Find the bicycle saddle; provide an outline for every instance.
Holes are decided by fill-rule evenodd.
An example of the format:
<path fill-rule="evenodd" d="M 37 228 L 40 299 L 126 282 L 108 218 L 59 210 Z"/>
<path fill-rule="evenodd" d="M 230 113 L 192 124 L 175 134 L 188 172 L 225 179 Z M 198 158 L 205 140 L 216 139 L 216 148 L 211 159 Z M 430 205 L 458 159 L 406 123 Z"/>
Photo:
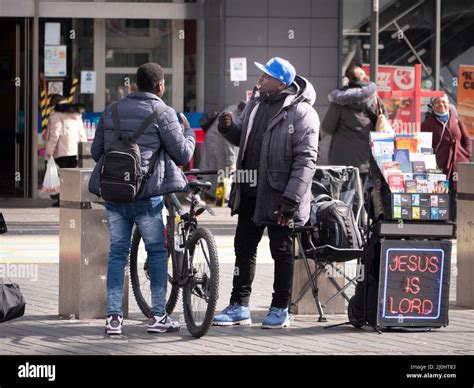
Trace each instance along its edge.
<path fill-rule="evenodd" d="M 209 182 L 201 182 L 197 180 L 192 180 L 194 181 L 190 181 L 189 184 L 188 183 L 190 189 L 200 188 L 203 190 L 210 189 L 212 186 L 213 185 Z"/>

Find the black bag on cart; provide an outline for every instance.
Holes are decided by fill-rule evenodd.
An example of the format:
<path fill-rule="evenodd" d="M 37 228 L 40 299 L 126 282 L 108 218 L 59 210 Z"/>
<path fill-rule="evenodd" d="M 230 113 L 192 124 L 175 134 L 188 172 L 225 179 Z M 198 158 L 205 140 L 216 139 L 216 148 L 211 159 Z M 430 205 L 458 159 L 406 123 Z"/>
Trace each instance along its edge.
<path fill-rule="evenodd" d="M 377 323 L 378 295 L 381 245 L 380 237 L 375 233 L 372 233 L 364 250 L 361 262 L 363 269 L 363 279 L 357 283 L 354 296 L 350 300 L 348 306 L 348 317 L 351 324 L 355 327 L 359 328 L 368 324 L 375 327 Z"/>
<path fill-rule="evenodd" d="M 312 239 L 315 246 L 329 245 L 336 248 L 345 249 L 361 249 L 363 244 L 362 238 L 356 221 L 352 209 L 342 201 L 338 200 L 334 200 L 328 195 L 323 194 L 316 197 L 311 203 L 310 224 L 318 227 L 317 231 L 312 233 Z"/>

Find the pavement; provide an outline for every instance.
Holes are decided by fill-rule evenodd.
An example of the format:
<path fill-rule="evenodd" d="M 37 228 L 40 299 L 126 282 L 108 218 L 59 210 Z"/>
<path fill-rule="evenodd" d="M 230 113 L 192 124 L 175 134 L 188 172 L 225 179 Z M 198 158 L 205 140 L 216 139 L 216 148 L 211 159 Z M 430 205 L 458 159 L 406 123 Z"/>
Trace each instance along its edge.
<path fill-rule="evenodd" d="M 253 325 L 246 327 L 212 327 L 206 336 L 195 340 L 185 328 L 180 300 L 173 316 L 183 323 L 181 332 L 156 335 L 146 334 L 145 325 L 146 319 L 137 307 L 130 289 L 129 318 L 125 320 L 124 333 L 121 337 L 111 338 L 104 335 L 104 319 L 80 320 L 58 316 L 59 218 L 59 209 L 51 208 L 49 200 L 0 200 L 0 206 L 8 225 L 9 233 L 0 236 L 0 264 L 5 268 L 8 263 L 12 280 L 19 283 L 28 303 L 25 315 L 21 318 L 0 324 L 0 355 L 164 355 L 168 354 L 193 355 L 283 355 L 291 354 L 338 355 L 474 355 L 474 310 L 462 309 L 455 306 L 456 286 L 456 245 L 454 240 L 451 280 L 449 322 L 447 327 L 430 331 L 391 331 L 378 334 L 370 328 L 356 329 L 349 325 L 325 329 L 328 324 L 344 323 L 347 319 L 346 314 L 328 314 L 328 323 L 318 323 L 315 315 L 296 315 L 288 329 L 278 330 L 262 330 L 260 324 L 266 315 L 271 299 L 273 276 L 273 265 L 268 246 L 268 237 L 264 237 L 259 247 L 257 269 L 250 305 L 252 311 Z M 219 252 L 220 272 L 218 311 L 227 305 L 230 293 L 233 271 L 233 240 L 236 218 L 230 216 L 227 208 L 214 208 L 217 216 L 203 215 L 199 224 L 209 227 L 215 235 Z"/>

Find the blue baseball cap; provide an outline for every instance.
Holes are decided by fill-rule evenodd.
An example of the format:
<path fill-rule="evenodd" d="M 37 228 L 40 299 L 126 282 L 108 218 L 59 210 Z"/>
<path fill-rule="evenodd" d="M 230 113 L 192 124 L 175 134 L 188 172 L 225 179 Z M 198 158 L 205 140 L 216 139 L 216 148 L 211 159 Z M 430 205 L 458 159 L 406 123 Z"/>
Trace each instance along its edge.
<path fill-rule="evenodd" d="M 254 62 L 257 67 L 264 72 L 269 75 L 288 85 L 290 85 L 294 80 L 296 73 L 294 66 L 288 61 L 284 59 L 278 57 L 274 57 L 268 61 L 265 65 L 263 65 L 257 62 Z"/>

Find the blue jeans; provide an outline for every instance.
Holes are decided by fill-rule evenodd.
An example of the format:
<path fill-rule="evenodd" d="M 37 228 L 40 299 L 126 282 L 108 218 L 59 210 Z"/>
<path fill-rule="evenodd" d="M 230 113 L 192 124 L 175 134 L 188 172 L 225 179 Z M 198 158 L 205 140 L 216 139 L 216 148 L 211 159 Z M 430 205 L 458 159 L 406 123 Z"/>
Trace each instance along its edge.
<path fill-rule="evenodd" d="M 107 315 L 116 314 L 123 315 L 122 305 L 124 284 L 124 273 L 128 259 L 133 225 L 136 224 L 142 236 L 148 256 L 148 266 L 151 280 L 152 310 L 154 315 L 162 316 L 165 312 L 167 281 L 167 258 L 168 254 L 165 244 L 165 238 L 162 214 L 163 204 L 162 197 L 155 197 L 149 199 L 136 201 L 132 203 L 120 203 L 106 202 L 105 206 L 107 210 L 111 241 L 108 264 L 107 281 Z"/>

